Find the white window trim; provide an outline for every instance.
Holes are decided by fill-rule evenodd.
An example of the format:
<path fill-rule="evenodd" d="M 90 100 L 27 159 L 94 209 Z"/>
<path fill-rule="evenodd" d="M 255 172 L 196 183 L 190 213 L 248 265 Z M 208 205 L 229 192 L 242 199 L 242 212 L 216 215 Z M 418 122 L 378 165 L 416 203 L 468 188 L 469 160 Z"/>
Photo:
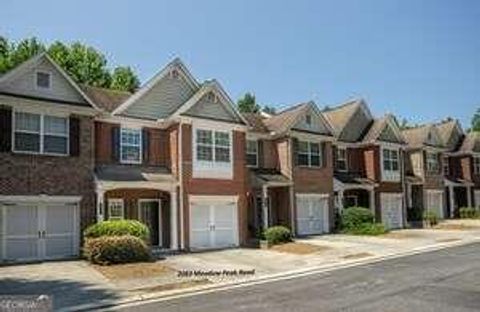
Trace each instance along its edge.
<path fill-rule="evenodd" d="M 42 155 L 49 156 L 53 156 L 68 157 L 70 154 L 70 123 L 69 116 L 51 114 L 47 114 L 25 110 L 18 110 L 14 109 L 12 112 L 12 132 L 11 136 L 12 146 L 12 152 L 18 154 Z M 24 151 L 15 149 L 15 136 L 16 132 L 21 133 L 40 134 L 40 149 L 38 152 L 32 151 Z M 25 113 L 39 115 L 40 117 L 40 132 L 29 131 L 25 130 L 21 130 L 17 131 L 15 128 L 16 113 Z M 44 133 L 44 117 L 46 116 L 64 118 L 66 119 L 66 127 L 67 133 L 64 135 Z M 67 138 L 66 147 L 66 154 L 60 153 L 44 152 L 44 135 L 63 137 Z"/>
<path fill-rule="evenodd" d="M 426 156 L 425 154 L 426 162 L 426 168 L 428 173 L 438 173 L 439 169 L 439 165 L 438 154 L 434 152 L 432 152 L 426 151 Z M 430 156 L 434 156 L 434 158 L 428 157 Z"/>
<path fill-rule="evenodd" d="M 108 220 L 123 220 L 125 215 L 125 209 L 124 200 L 120 198 L 110 198 L 108 199 L 107 200 L 108 216 Z M 121 211 L 121 216 L 112 218 L 111 207 L 110 203 L 116 203 L 116 204 L 120 203 L 122 208 Z"/>
<path fill-rule="evenodd" d="M 40 70 L 36 70 L 34 74 L 34 86 L 35 90 L 44 90 L 48 91 L 52 90 L 53 86 L 52 88 L 53 81 L 52 76 L 53 76 L 51 71 Z M 46 74 L 49 76 L 49 87 L 43 87 L 38 85 L 37 82 L 37 73 Z"/>
<path fill-rule="evenodd" d="M 401 181 L 400 180 L 400 165 L 401 167 L 400 158 L 400 150 L 398 149 L 382 147 L 380 150 L 380 159 L 381 163 L 380 165 L 381 167 L 382 181 L 397 182 Z M 394 151 L 397 153 L 397 160 L 398 164 L 397 166 L 398 170 L 386 170 L 384 164 L 384 151 L 387 150 L 391 152 Z M 390 159 L 391 163 L 394 160 Z"/>
<path fill-rule="evenodd" d="M 142 158 L 143 156 L 143 136 L 142 129 L 140 128 L 122 126 L 120 129 L 120 162 L 124 164 L 141 164 L 143 160 Z M 130 130 L 138 131 L 139 133 L 139 143 L 138 145 L 132 144 L 124 144 L 122 139 L 123 131 L 123 130 L 127 130 L 132 131 Z M 123 157 L 123 146 L 135 147 L 139 146 L 139 159 L 138 161 L 134 160 L 124 160 Z"/>
<path fill-rule="evenodd" d="M 232 130 L 226 130 L 219 128 L 198 126 L 200 127 L 192 127 L 192 148 L 193 170 L 193 177 L 196 178 L 233 179 L 233 144 L 234 146 Z M 212 132 L 212 137 L 213 141 L 212 148 L 212 161 L 199 160 L 197 157 L 197 130 L 209 131 Z M 229 162 L 225 162 L 215 161 L 215 132 L 223 132 L 228 134 L 229 138 Z"/>
<path fill-rule="evenodd" d="M 247 167 L 258 168 L 259 162 L 259 141 L 255 139 L 247 139 L 246 142 L 247 142 L 246 151 L 246 155 L 254 155 L 253 153 L 249 153 L 248 150 L 248 141 L 255 142 L 256 146 L 256 153 L 255 151 L 256 160 L 255 165 L 249 165 L 247 162 Z"/>
<path fill-rule="evenodd" d="M 298 162 L 298 154 L 306 155 L 308 160 L 308 164 L 306 165 L 302 164 L 298 164 L 299 167 L 312 168 L 321 168 L 323 163 L 322 146 L 322 142 L 318 142 L 302 140 L 298 140 L 298 146 L 302 143 L 307 143 L 308 149 L 309 150 L 305 153 L 306 152 L 300 152 L 300 148 L 298 148 L 296 158 L 297 156 L 297 164 Z M 311 144 L 318 144 L 319 146 L 319 150 L 318 154 L 319 158 L 319 165 L 312 165 L 311 162 L 311 158 L 314 154 L 312 153 Z"/>
<path fill-rule="evenodd" d="M 347 153 L 347 148 L 343 147 L 337 147 L 336 150 L 335 165 L 335 169 L 340 172 L 347 172 L 348 170 L 348 163 L 347 158 L 348 160 Z M 337 162 L 340 160 L 345 162 L 345 169 L 339 169 L 337 165 Z M 342 150 L 344 151 L 344 155 L 345 157 L 341 159 L 340 157 L 339 159 L 339 155 L 338 151 L 340 150 Z"/>

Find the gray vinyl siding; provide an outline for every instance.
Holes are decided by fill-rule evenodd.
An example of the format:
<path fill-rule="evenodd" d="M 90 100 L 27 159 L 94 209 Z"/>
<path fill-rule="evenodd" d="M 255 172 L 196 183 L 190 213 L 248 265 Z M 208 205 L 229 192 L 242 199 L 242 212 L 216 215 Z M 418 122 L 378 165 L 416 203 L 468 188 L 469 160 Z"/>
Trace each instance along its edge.
<path fill-rule="evenodd" d="M 135 117 L 153 118 L 154 119 L 165 118 L 169 116 L 174 112 L 191 97 L 197 90 L 180 75 L 176 78 L 167 75 L 159 81 L 156 85 L 140 98 L 125 110 L 124 115 Z"/>
<path fill-rule="evenodd" d="M 327 127 L 324 123 L 312 109 L 310 108 L 307 112 L 292 128 L 293 129 L 303 130 L 306 131 L 313 132 L 321 134 L 326 134 L 326 135 L 330 134 L 330 132 Z M 307 124 L 306 121 L 306 115 L 310 115 L 311 117 L 311 124 Z"/>
<path fill-rule="evenodd" d="M 387 124 L 381 133 L 378 138 L 378 140 L 387 142 L 398 143 L 402 143 L 400 139 L 396 136 L 394 132 L 389 125 L 388 126 Z"/>
<path fill-rule="evenodd" d="M 345 127 L 340 135 L 339 139 L 343 141 L 350 142 L 354 142 L 360 139 L 368 125 L 372 122 L 362 109 L 359 106 L 356 111 Z"/>
<path fill-rule="evenodd" d="M 89 105 L 83 97 L 55 67 L 43 56 L 35 66 L 25 68 L 0 85 L 0 92 L 39 98 L 72 102 L 82 104 Z M 40 89 L 36 87 L 36 71 L 43 71 L 51 73 L 51 88 L 47 90 L 45 89 Z"/>
<path fill-rule="evenodd" d="M 227 121 L 240 122 L 240 118 L 235 113 L 232 109 L 228 109 L 224 106 L 229 106 L 230 104 L 223 105 L 223 104 L 219 102 L 223 100 L 219 97 L 216 103 L 210 100 L 207 93 L 201 99 L 188 110 L 185 113 L 185 115 L 208 118 L 223 120 Z"/>
<path fill-rule="evenodd" d="M 446 146 L 451 149 L 455 148 L 460 140 L 461 138 L 461 133 L 455 128 L 452 132 L 450 137 L 448 141 L 446 142 Z"/>

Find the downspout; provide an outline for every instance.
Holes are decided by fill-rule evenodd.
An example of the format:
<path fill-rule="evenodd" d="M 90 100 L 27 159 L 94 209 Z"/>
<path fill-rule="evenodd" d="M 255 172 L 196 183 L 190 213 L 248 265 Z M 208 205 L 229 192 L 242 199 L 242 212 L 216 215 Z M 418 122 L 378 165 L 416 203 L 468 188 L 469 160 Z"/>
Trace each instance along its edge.
<path fill-rule="evenodd" d="M 183 144 L 182 125 L 182 121 L 179 124 L 178 142 L 179 142 L 177 147 L 178 151 L 178 163 L 179 169 L 178 167 L 179 177 L 179 204 L 180 234 L 180 249 L 183 250 L 185 249 L 184 234 L 184 198 L 183 175 Z"/>
<path fill-rule="evenodd" d="M 408 194 L 407 189 L 405 171 L 405 159 L 406 155 L 405 150 L 401 148 L 400 150 L 402 154 L 401 161 L 401 171 L 400 176 L 402 180 L 402 189 L 403 197 L 402 195 L 403 201 L 403 211 L 402 215 L 403 221 L 403 227 L 405 228 L 407 224 L 408 219 L 407 216 L 408 212 L 407 207 L 408 202 L 407 198 Z"/>

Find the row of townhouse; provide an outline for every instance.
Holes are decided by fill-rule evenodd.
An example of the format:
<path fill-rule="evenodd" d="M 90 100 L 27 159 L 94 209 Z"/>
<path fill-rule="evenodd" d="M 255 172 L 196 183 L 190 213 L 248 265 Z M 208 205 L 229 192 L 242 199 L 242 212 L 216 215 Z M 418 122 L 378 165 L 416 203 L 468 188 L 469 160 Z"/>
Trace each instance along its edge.
<path fill-rule="evenodd" d="M 199 83 L 179 59 L 175 59 L 133 94 L 76 84 L 47 54 L 40 54 L 0 77 L 0 261 L 56 259 L 79 256 L 82 229 L 101 220 L 138 219 L 150 227 L 152 246 L 170 250 L 190 250 L 231 247 L 248 244 L 257 237 L 260 231 L 272 225 L 286 225 L 296 236 L 328 233 L 335 229 L 339 212 L 351 206 L 369 207 L 388 228 L 402 228 L 425 208 L 434 209 L 443 217 L 456 216 L 459 207 L 480 205 L 480 140 L 473 134 L 465 135 L 456 121 L 401 131 L 392 115 L 374 118 L 363 100 L 356 100 L 323 112 L 312 102 L 302 103 L 274 115 L 260 114 L 240 114 L 220 84 L 215 79 Z"/>

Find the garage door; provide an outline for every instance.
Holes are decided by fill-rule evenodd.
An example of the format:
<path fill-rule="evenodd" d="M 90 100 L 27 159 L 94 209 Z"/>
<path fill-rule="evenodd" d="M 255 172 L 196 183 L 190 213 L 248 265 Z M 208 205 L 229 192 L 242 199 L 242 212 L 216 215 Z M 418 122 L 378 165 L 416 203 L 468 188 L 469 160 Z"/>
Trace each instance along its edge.
<path fill-rule="evenodd" d="M 190 247 L 193 249 L 203 249 L 222 248 L 238 246 L 238 242 L 237 197 L 211 196 L 190 196 Z"/>
<path fill-rule="evenodd" d="M 61 202 L 47 203 L 12 202 L 0 205 L 0 213 L 2 221 L 0 243 L 1 247 L 1 259 L 9 261 L 23 261 L 66 258 L 78 255 L 78 225 L 77 208 L 78 204 Z"/>
<path fill-rule="evenodd" d="M 324 194 L 296 194 L 297 230 L 298 235 L 309 235 L 320 234 L 329 232 L 328 217 L 328 195 Z"/>
<path fill-rule="evenodd" d="M 437 190 L 426 190 L 426 204 L 425 208 L 429 211 L 433 211 L 437 216 L 438 218 L 443 219 L 444 217 L 443 193 L 443 191 Z"/>
<path fill-rule="evenodd" d="M 386 228 L 390 229 L 401 228 L 403 227 L 403 214 L 402 193 L 381 193 L 380 196 L 381 202 L 381 206 L 382 222 Z"/>

